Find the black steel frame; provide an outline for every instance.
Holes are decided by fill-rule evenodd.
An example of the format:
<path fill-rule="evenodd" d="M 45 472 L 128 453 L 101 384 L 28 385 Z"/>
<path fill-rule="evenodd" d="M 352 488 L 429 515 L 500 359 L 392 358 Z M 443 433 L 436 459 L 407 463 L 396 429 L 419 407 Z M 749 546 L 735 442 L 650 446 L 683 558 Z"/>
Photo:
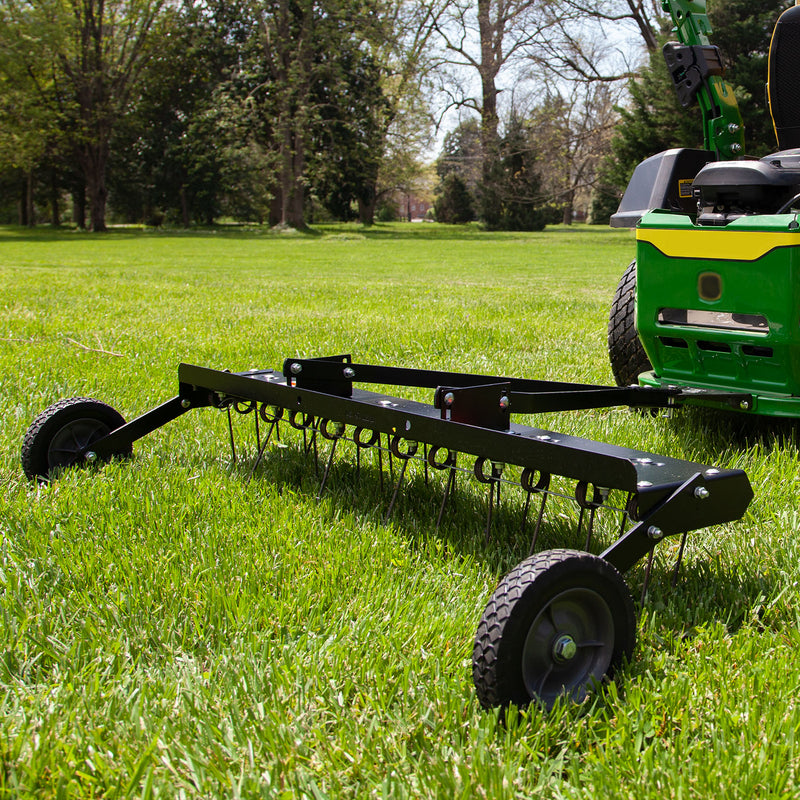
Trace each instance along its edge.
<path fill-rule="evenodd" d="M 353 439 L 365 447 L 378 435 L 388 435 L 394 454 L 406 459 L 417 443 L 476 456 L 476 476 L 486 484 L 499 479 L 494 464 L 513 464 L 523 469 L 521 485 L 531 495 L 549 483 L 549 475 L 559 475 L 579 481 L 576 496 L 582 511 L 599 507 L 611 489 L 628 492 L 630 527 L 599 555 L 624 572 L 653 550 L 661 538 L 739 519 L 744 514 L 754 493 L 743 470 L 722 469 L 513 423 L 512 415 L 621 406 L 668 408 L 697 400 L 699 391 L 675 388 L 611 387 L 352 363 L 350 355 L 311 359 L 286 359 L 281 372 L 268 369 L 234 373 L 185 364 L 179 366 L 179 395 L 106 435 L 91 446 L 94 454 L 102 459 L 123 451 L 135 441 L 196 407 L 228 408 L 235 403 L 252 403 L 275 407 L 268 419 L 286 418 L 296 428 L 316 419 L 325 438 L 338 439 L 346 426 L 353 426 Z M 432 405 L 355 387 L 355 383 L 435 389 Z M 703 392 L 704 398 L 737 405 L 748 396 L 739 393 Z M 493 465 L 488 476 L 483 473 L 487 461 Z"/>

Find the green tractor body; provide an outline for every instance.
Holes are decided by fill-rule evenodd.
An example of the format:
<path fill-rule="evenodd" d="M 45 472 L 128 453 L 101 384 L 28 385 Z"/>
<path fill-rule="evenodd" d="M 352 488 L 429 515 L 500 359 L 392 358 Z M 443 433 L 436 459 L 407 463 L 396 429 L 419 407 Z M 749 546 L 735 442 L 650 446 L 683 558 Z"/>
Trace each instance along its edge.
<path fill-rule="evenodd" d="M 800 418 L 800 120 L 800 111 L 783 102 L 773 73 L 780 60 L 777 47 L 800 42 L 800 5 L 784 13 L 777 24 L 770 55 L 770 104 L 781 151 L 761 159 L 742 160 L 742 126 L 731 88 L 724 82 L 718 57 L 707 43 L 708 26 L 704 2 L 678 3 L 666 0 L 682 44 L 665 46 L 665 55 L 682 102 L 699 98 L 706 131 L 705 150 L 676 149 L 655 155 L 638 166 L 611 225 L 636 228 L 637 241 L 635 275 L 628 271 L 619 286 L 609 328 L 609 350 L 617 382 L 716 390 L 712 394 L 698 393 L 698 405 L 732 407 L 719 399 L 719 392 L 738 395 L 734 407 L 744 412 Z M 631 356 L 632 341 L 638 351 Z"/>

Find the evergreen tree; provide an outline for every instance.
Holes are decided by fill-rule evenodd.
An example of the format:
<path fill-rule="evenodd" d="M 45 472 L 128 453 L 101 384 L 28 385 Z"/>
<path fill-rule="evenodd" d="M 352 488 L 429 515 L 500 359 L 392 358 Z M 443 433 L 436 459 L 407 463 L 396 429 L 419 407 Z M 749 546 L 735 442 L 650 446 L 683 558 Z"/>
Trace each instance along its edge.
<path fill-rule="evenodd" d="M 474 220 L 474 214 L 472 197 L 466 184 L 458 174 L 451 172 L 442 180 L 441 191 L 435 200 L 434 208 L 437 221 L 448 224 L 455 224 L 468 222 Z"/>

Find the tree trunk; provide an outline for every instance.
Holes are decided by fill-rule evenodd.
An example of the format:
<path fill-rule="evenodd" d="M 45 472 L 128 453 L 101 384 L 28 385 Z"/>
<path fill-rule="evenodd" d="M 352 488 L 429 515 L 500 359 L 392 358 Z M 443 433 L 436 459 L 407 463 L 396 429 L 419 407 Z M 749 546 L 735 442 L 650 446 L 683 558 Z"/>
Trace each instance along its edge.
<path fill-rule="evenodd" d="M 34 200 L 34 174 L 33 170 L 29 170 L 27 177 L 26 194 L 25 201 L 27 226 L 34 227 L 36 223 L 35 207 Z"/>
<path fill-rule="evenodd" d="M 374 219 L 377 202 L 375 187 L 374 183 L 363 190 L 358 199 L 359 222 L 365 226 L 370 226 L 374 224 Z"/>
<path fill-rule="evenodd" d="M 55 172 L 56 171 L 51 169 L 50 192 L 51 226 L 55 227 L 61 227 L 60 213 L 59 189 Z"/>
<path fill-rule="evenodd" d="M 185 186 L 182 183 L 179 192 L 182 220 L 183 228 L 189 228 L 191 223 L 191 218 L 189 212 L 189 208 L 187 199 Z"/>
<path fill-rule="evenodd" d="M 98 130 L 94 141 L 85 144 L 78 152 L 79 163 L 83 171 L 88 197 L 90 224 L 92 232 L 103 232 L 107 230 L 106 221 L 107 188 L 106 183 L 106 173 L 109 147 L 107 134 L 103 131 Z"/>
<path fill-rule="evenodd" d="M 25 227 L 28 223 L 27 185 L 27 181 L 22 181 L 19 186 L 18 205 L 18 224 Z"/>
<path fill-rule="evenodd" d="M 85 187 L 82 185 L 72 192 L 72 201 L 73 203 L 72 218 L 73 223 L 81 230 L 86 229 L 86 198 Z"/>

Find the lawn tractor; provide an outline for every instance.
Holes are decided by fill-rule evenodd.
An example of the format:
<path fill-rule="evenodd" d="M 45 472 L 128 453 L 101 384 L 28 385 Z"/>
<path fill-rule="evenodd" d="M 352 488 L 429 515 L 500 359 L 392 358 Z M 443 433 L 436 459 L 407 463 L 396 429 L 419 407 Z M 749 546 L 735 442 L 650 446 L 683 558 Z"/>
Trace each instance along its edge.
<path fill-rule="evenodd" d="M 626 270 L 616 291 L 607 331 L 611 367 L 618 385 L 697 388 L 732 393 L 729 403 L 699 391 L 693 403 L 771 417 L 800 417 L 800 133 L 800 6 L 791 7 L 779 17 L 770 43 L 767 94 L 779 151 L 760 159 L 744 159 L 743 124 L 732 89 L 725 81 L 718 49 L 709 44 L 705 2 L 665 0 L 682 43 L 665 45 L 664 55 L 681 103 L 686 108 L 698 99 L 704 121 L 704 149 L 671 149 L 646 159 L 635 170 L 611 226 L 636 228 L 636 258 Z"/>
<path fill-rule="evenodd" d="M 286 358 L 281 368 L 234 372 L 181 363 L 177 395 L 131 421 L 101 401 L 80 397 L 59 401 L 40 414 L 29 427 L 22 446 L 22 465 L 29 479 L 49 484 L 61 470 L 131 456 L 133 442 L 197 408 L 215 408 L 226 414 L 233 461 L 243 456 L 234 436 L 234 418 L 253 421 L 246 467 L 252 478 L 266 459 L 280 461 L 290 451 L 314 465 L 320 495 L 337 479 L 364 484 L 362 465 L 372 454 L 371 474 L 382 490 L 388 476 L 383 525 L 390 522 L 402 488 L 424 480 L 436 502 L 430 509 L 433 530 L 453 519 L 456 496 L 468 494 L 458 481 L 471 476 L 486 493 L 483 537 L 491 544 L 497 517 L 512 515 L 530 553 L 499 582 L 480 619 L 473 642 L 472 675 L 483 707 L 536 704 L 548 708 L 562 698 L 580 701 L 631 656 L 636 640 L 636 604 L 623 574 L 643 560 L 642 600 L 648 585 L 656 545 L 676 535 L 676 571 L 681 561 L 688 532 L 740 519 L 753 497 L 746 473 L 580 438 L 538 427 L 547 413 L 615 407 L 672 409 L 688 403 L 767 413 L 792 412 L 800 364 L 791 345 L 800 325 L 792 273 L 800 241 L 793 203 L 800 200 L 800 157 L 790 152 L 759 161 L 741 161 L 742 128 L 733 94 L 722 78 L 718 55 L 705 41 L 709 30 L 703 2 L 668 2 L 682 43 L 667 48 L 679 92 L 700 99 L 706 121 L 707 150 L 671 150 L 643 163 L 635 173 L 614 223 L 638 226 L 638 256 L 619 286 L 610 328 L 611 356 L 618 387 L 356 363 L 350 355 Z M 792 121 L 773 75 L 781 63 L 777 55 L 770 63 L 771 101 L 780 137 L 791 137 Z M 779 24 L 773 46 L 779 50 L 795 23 L 788 11 Z M 345 449 L 355 457 L 355 472 L 333 468 Z M 562 547 L 538 550 L 545 538 Z M 415 398 L 421 390 L 431 390 L 428 403 Z"/>

